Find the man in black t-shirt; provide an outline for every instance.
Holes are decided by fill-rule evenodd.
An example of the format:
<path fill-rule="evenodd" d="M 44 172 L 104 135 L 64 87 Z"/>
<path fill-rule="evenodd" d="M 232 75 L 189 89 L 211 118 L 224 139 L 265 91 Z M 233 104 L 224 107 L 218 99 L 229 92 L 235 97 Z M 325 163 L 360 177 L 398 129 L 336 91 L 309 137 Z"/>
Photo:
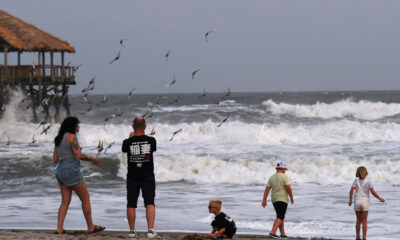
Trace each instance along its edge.
<path fill-rule="evenodd" d="M 122 151 L 127 153 L 128 170 L 127 177 L 127 214 L 130 230 L 129 236 L 133 238 L 137 238 L 137 234 L 135 231 L 135 223 L 137 203 L 140 190 L 142 190 L 142 195 L 144 200 L 144 204 L 146 208 L 146 216 L 148 227 L 147 238 L 159 238 L 158 234 L 154 231 L 155 210 L 155 206 L 154 202 L 156 185 L 155 180 L 154 171 L 153 154 L 156 150 L 156 142 L 155 138 L 145 135 L 145 131 L 146 125 L 143 117 L 136 117 L 132 126 L 134 131 L 129 138 L 123 141 Z"/>
<path fill-rule="evenodd" d="M 219 200 L 215 199 L 210 201 L 208 208 L 209 208 L 209 212 L 215 214 L 215 220 L 210 224 L 213 228 L 212 232 L 208 235 L 208 237 L 217 239 L 232 238 L 236 232 L 236 228 L 235 223 L 232 218 L 231 218 L 227 215 L 225 213 L 221 212 L 222 202 Z"/>

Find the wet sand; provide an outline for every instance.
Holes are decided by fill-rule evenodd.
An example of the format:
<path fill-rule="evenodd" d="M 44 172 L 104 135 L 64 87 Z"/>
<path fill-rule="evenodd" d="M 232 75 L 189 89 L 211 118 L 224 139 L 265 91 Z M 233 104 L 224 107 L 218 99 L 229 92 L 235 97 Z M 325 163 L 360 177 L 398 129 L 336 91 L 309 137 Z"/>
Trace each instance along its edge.
<path fill-rule="evenodd" d="M 82 231 L 67 231 L 63 234 L 55 234 L 55 231 L 45 230 L 0 230 L 0 239 L 19 239 L 34 240 L 38 239 L 51 240 L 87 240 L 93 240 L 130 239 L 128 236 L 128 232 L 112 231 L 105 231 L 89 235 Z M 204 240 L 208 239 L 205 233 L 193 233 L 171 232 L 159 232 L 161 239 L 168 240 Z M 244 235 L 238 234 L 233 238 L 240 240 L 262 240 L 269 239 L 264 235 Z M 333 240 L 335 239 L 323 238 L 304 238 L 295 237 L 287 239 L 291 240 L 303 240 L 307 239 L 312 240 Z M 139 240 L 146 239 L 146 234 L 143 232 L 139 232 Z"/>

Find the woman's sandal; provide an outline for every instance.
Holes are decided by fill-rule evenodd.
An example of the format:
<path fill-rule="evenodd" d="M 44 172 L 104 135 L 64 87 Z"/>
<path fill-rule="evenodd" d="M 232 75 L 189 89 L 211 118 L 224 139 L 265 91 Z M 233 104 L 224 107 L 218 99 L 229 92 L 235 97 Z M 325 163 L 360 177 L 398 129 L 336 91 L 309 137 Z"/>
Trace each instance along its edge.
<path fill-rule="evenodd" d="M 105 231 L 105 227 L 104 226 L 94 225 L 94 228 L 92 232 L 87 232 L 90 234 L 92 234 L 103 231 L 104 229 Z"/>

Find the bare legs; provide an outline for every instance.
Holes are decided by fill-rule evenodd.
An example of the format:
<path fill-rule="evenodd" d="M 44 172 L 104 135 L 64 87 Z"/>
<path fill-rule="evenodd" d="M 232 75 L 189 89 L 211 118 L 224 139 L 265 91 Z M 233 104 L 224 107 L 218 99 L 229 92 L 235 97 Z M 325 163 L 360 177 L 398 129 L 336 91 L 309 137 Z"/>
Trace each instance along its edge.
<path fill-rule="evenodd" d="M 58 213 L 58 217 L 57 232 L 61 234 L 64 231 L 63 226 L 64 220 L 67 213 L 70 202 L 71 201 L 72 191 L 71 189 L 63 185 L 60 185 L 61 194 L 62 198 Z"/>
<path fill-rule="evenodd" d="M 146 208 L 146 216 L 148 227 L 148 229 L 154 229 L 155 215 L 155 206 L 153 205 L 147 205 Z M 130 229 L 131 230 L 135 230 L 136 208 L 127 208 L 127 216 Z"/>
<path fill-rule="evenodd" d="M 356 224 L 356 238 L 360 238 L 360 234 L 361 224 L 362 222 L 363 228 L 363 239 L 366 239 L 367 235 L 367 223 L 368 211 L 356 211 L 356 215 L 357 219 Z"/>
<path fill-rule="evenodd" d="M 285 235 L 284 226 L 284 220 L 277 218 L 276 219 L 274 222 L 271 232 L 272 234 L 276 234 L 277 229 L 279 228 L 280 231 L 282 236 Z"/>
<path fill-rule="evenodd" d="M 62 233 L 64 229 L 63 230 L 63 225 L 65 217 L 66 216 L 71 199 L 72 195 L 72 191 L 75 191 L 82 203 L 82 210 L 87 224 L 88 232 L 92 232 L 94 229 L 94 225 L 92 221 L 91 210 L 90 198 L 85 181 L 75 185 L 71 187 L 67 187 L 61 184 L 60 187 L 62 198 L 61 203 L 58 214 L 58 218 L 57 231 L 58 233 Z"/>

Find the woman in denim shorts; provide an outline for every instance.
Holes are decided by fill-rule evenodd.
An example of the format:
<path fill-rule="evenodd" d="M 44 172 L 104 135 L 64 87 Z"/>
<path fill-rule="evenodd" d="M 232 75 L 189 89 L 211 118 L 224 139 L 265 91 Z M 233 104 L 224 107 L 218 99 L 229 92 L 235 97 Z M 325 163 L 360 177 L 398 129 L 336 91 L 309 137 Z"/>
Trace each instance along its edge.
<path fill-rule="evenodd" d="M 87 225 L 88 233 L 100 232 L 106 228 L 102 226 L 94 225 L 92 221 L 90 198 L 87 188 L 80 171 L 80 160 L 91 161 L 95 164 L 99 163 L 99 159 L 83 154 L 77 140 L 76 133 L 79 132 L 79 120 L 75 117 L 67 117 L 61 124 L 58 134 L 54 139 L 55 147 L 53 154 L 53 162 L 57 164 L 56 171 L 56 178 L 60 187 L 62 199 L 58 214 L 57 234 L 65 233 L 63 226 L 64 220 L 66 216 L 71 199 L 73 190 L 78 195 L 82 203 L 82 208 Z"/>

